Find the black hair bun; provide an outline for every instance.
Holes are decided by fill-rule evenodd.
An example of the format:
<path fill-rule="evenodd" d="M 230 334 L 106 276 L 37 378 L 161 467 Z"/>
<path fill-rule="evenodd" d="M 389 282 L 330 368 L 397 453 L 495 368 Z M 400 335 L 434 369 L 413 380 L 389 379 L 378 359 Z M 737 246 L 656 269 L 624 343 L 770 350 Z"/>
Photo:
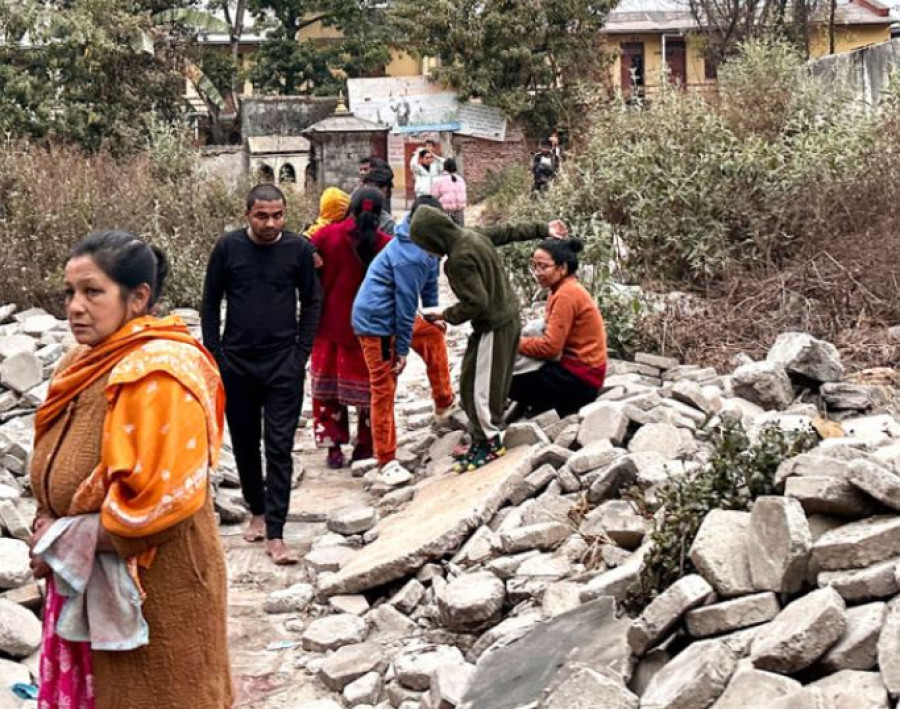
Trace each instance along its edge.
<path fill-rule="evenodd" d="M 567 246 L 572 253 L 578 254 L 584 250 L 584 243 L 580 239 L 576 238 L 570 238 L 565 242 Z"/>

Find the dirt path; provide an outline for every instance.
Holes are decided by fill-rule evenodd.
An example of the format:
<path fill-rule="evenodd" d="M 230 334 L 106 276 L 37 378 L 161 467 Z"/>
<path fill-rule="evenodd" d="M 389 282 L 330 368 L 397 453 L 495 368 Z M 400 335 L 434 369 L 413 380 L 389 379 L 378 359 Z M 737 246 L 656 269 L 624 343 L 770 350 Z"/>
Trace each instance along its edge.
<path fill-rule="evenodd" d="M 263 611 L 263 603 L 271 592 L 308 579 L 303 564 L 292 567 L 276 567 L 270 562 L 261 545 L 250 545 L 242 540 L 240 526 L 233 525 L 220 527 L 228 565 L 229 581 L 229 643 L 233 673 L 238 690 L 237 707 L 249 709 L 285 709 L 327 696 L 327 691 L 321 684 L 309 682 L 307 675 L 293 666 L 300 636 L 285 629 L 286 615 L 269 615 Z M 291 508 L 285 535 L 286 542 L 302 554 L 308 552 L 312 540 L 326 529 L 324 521 L 329 510 L 344 505 L 367 502 L 369 497 L 362 491 L 362 481 L 351 477 L 349 469 L 338 471 L 327 470 L 323 464 L 323 453 L 305 452 L 296 456 L 296 464 L 304 466 L 305 472 L 300 485 L 293 491 Z M 306 432 L 301 431 L 297 438 L 305 440 Z"/>

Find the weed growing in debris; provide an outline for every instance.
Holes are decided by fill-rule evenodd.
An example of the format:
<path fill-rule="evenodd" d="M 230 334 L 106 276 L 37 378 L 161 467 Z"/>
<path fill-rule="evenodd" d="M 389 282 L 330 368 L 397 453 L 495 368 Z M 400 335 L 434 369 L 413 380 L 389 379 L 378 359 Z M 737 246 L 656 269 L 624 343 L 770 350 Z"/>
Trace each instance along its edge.
<path fill-rule="evenodd" d="M 756 497 L 775 494 L 774 477 L 780 462 L 811 449 L 818 442 L 814 431 L 786 432 L 774 426 L 763 428 L 755 442 L 751 441 L 741 424 L 727 417 L 723 423 L 713 429 L 710 434 L 713 450 L 708 462 L 696 475 L 674 478 L 656 492 L 654 502 L 649 504 L 639 491 L 632 491 L 629 495 L 647 516 L 656 515 L 657 521 L 649 537 L 653 545 L 644 560 L 638 584 L 626 600 L 625 607 L 631 613 L 639 613 L 646 605 L 680 578 L 695 571 L 687 555 L 706 514 L 715 509 L 749 511 Z"/>

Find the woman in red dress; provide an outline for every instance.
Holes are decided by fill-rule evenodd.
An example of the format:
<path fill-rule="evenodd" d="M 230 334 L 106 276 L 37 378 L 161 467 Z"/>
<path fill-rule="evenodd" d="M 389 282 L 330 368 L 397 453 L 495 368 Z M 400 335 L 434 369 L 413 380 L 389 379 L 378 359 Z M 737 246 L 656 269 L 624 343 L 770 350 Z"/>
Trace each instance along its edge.
<path fill-rule="evenodd" d="M 327 465 L 336 469 L 344 466 L 344 455 L 341 446 L 350 442 L 348 406 L 356 406 L 358 414 L 357 436 L 351 459 L 355 461 L 371 457 L 373 449 L 369 418 L 370 395 L 368 371 L 359 342 L 352 329 L 351 318 L 353 303 L 369 265 L 378 253 L 389 241 L 391 237 L 377 229 L 383 202 L 382 193 L 375 188 L 364 187 L 353 194 L 348 218 L 322 228 L 310 238 L 324 262 L 320 272 L 324 298 L 321 319 L 311 357 L 311 373 L 315 440 L 318 447 L 328 449 Z"/>

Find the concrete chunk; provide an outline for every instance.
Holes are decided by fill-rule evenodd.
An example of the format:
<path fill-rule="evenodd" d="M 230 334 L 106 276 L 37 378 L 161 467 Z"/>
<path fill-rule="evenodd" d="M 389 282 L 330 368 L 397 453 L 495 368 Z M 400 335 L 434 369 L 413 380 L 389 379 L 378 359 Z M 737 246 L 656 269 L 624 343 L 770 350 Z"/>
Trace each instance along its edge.
<path fill-rule="evenodd" d="M 756 499 L 750 515 L 746 547 L 752 585 L 756 590 L 793 593 L 799 590 L 806 576 L 807 564 L 812 545 L 812 539 L 809 524 L 800 503 L 795 499 L 783 497 L 766 496 Z"/>
<path fill-rule="evenodd" d="M 900 598 L 896 598 L 888 604 L 877 646 L 877 654 L 878 664 L 884 684 L 893 697 L 900 695 Z"/>
<path fill-rule="evenodd" d="M 703 520 L 689 553 L 690 559 L 699 572 L 716 590 L 719 595 L 727 598 L 751 593 L 755 590 L 752 582 L 747 552 L 747 533 L 752 515 L 747 512 L 717 509 L 709 512 Z"/>
<path fill-rule="evenodd" d="M 430 645 L 412 649 L 398 654 L 393 661 L 394 669 L 397 679 L 403 686 L 416 691 L 426 691 L 430 689 L 432 678 L 437 669 L 443 666 L 462 666 L 466 663 L 462 654 L 458 648 L 446 645 Z"/>
<path fill-rule="evenodd" d="M 784 490 L 785 496 L 797 499 L 807 514 L 823 514 L 847 517 L 860 517 L 873 511 L 871 500 L 847 480 L 831 477 L 821 477 L 805 476 L 803 477 L 790 477 L 785 481 Z"/>
<path fill-rule="evenodd" d="M 736 657 L 723 643 L 713 640 L 707 640 L 690 645 L 657 673 L 650 682 L 641 699 L 641 709 L 696 709 L 708 707 L 722 694 L 736 667 Z"/>
<path fill-rule="evenodd" d="M 713 595 L 713 588 L 704 578 L 696 574 L 691 574 L 680 579 L 654 599 L 632 623 L 629 629 L 628 638 L 630 646 L 636 655 L 641 656 L 661 639 L 682 617 L 686 612 L 708 601 Z"/>
<path fill-rule="evenodd" d="M 490 572 L 479 572 L 458 577 L 442 588 L 435 595 L 443 624 L 452 629 L 464 629 L 481 624 L 496 617 L 502 608 L 506 595 L 504 583 Z"/>
<path fill-rule="evenodd" d="M 378 523 L 378 511 L 371 507 L 359 505 L 340 508 L 330 513 L 326 522 L 327 528 L 333 532 L 346 535 L 360 534 L 373 528 Z"/>
<path fill-rule="evenodd" d="M 812 557 L 821 570 L 834 570 L 864 568 L 893 557 L 900 556 L 900 517 L 891 515 L 872 517 L 844 525 L 823 534 L 813 545 Z"/>
<path fill-rule="evenodd" d="M 658 453 L 668 460 L 676 458 L 682 452 L 684 441 L 677 427 L 668 423 L 651 423 L 641 427 L 629 442 L 628 449 L 631 453 Z"/>
<path fill-rule="evenodd" d="M 758 670 L 742 661 L 735 672 L 725 691 L 717 701 L 712 705 L 712 709 L 748 709 L 749 707 L 760 708 L 767 706 L 769 702 L 791 694 L 801 689 L 802 685 L 795 680 L 778 674 Z"/>
<path fill-rule="evenodd" d="M 15 659 L 21 659 L 30 655 L 41 646 L 41 623 L 32 612 L 13 602 L 5 599 L 0 599 L 0 652 Z"/>
<path fill-rule="evenodd" d="M 374 643 L 360 643 L 342 647 L 324 659 L 319 671 L 319 678 L 330 688 L 339 692 L 348 684 L 370 672 L 383 672 L 387 664 L 384 654 L 380 646 Z"/>
<path fill-rule="evenodd" d="M 20 394 L 24 393 L 41 383 L 43 376 L 42 364 L 33 352 L 19 351 L 6 358 L 0 365 L 0 384 Z"/>
<path fill-rule="evenodd" d="M 886 604 L 881 601 L 847 609 L 847 626 L 844 634 L 828 651 L 818 664 L 829 672 L 837 672 L 843 670 L 869 670 L 876 666 L 877 658 L 877 645 L 886 611 Z"/>
<path fill-rule="evenodd" d="M 777 616 L 780 610 L 780 606 L 774 593 L 766 592 L 738 598 L 694 609 L 687 613 L 686 622 L 688 631 L 692 636 L 701 638 L 718 635 L 767 622 Z"/>
<path fill-rule="evenodd" d="M 732 384 L 734 395 L 755 404 L 767 410 L 783 410 L 789 406 L 793 398 L 793 389 L 789 378 L 783 366 L 770 362 L 753 362 L 740 367 L 732 374 Z"/>
<path fill-rule="evenodd" d="M 857 460 L 850 464 L 850 472 L 849 481 L 865 493 L 879 501 L 883 504 L 895 510 L 900 510 L 900 477 L 888 468 L 867 460 Z"/>
<path fill-rule="evenodd" d="M 550 550 L 555 548 L 565 541 L 573 531 L 569 525 L 561 522 L 547 522 L 517 528 L 500 533 L 497 538 L 499 546 L 503 553 L 508 554 L 534 549 Z"/>
<path fill-rule="evenodd" d="M 836 589 L 847 602 L 857 602 L 892 597 L 900 592 L 900 586 L 897 575 L 900 558 L 895 558 L 861 569 L 834 571 L 825 571 L 818 574 L 816 583 L 820 587 L 830 586 Z"/>
<path fill-rule="evenodd" d="M 817 690 L 821 693 L 827 704 L 828 709 L 887 709 L 891 706 L 886 688 L 877 672 L 871 672 L 844 670 L 812 683 L 809 687 Z"/>
<path fill-rule="evenodd" d="M 837 348 L 827 341 L 819 340 L 804 332 L 786 332 L 780 334 L 768 353 L 765 361 L 781 365 L 789 373 L 816 382 L 837 382 L 843 378 L 843 368 Z"/>
<path fill-rule="evenodd" d="M 846 628 L 846 609 L 844 601 L 834 589 L 828 588 L 818 590 L 801 597 L 790 604 L 770 623 L 761 628 L 751 645 L 751 657 L 755 668 L 787 674 L 791 674 L 809 666 L 822 656 L 843 634 Z"/>
<path fill-rule="evenodd" d="M 604 440 L 617 446 L 622 443 L 628 428 L 629 421 L 622 404 L 611 402 L 600 401 L 582 408 L 581 414 L 583 418 L 579 428 L 577 440 L 580 445 L 585 447 L 594 442 Z"/>
<path fill-rule="evenodd" d="M 548 689 L 540 706 L 544 709 L 638 709 L 639 705 L 638 697 L 625 687 L 621 680 L 615 679 L 609 675 L 584 666 L 566 667 L 558 674 L 553 683 Z"/>
<path fill-rule="evenodd" d="M 338 614 L 340 615 L 327 616 L 313 620 L 302 635 L 302 644 L 304 649 L 316 652 L 323 652 L 336 649 L 343 646 L 362 642 L 365 638 L 367 627 L 366 622 L 360 617 L 350 614 Z"/>

